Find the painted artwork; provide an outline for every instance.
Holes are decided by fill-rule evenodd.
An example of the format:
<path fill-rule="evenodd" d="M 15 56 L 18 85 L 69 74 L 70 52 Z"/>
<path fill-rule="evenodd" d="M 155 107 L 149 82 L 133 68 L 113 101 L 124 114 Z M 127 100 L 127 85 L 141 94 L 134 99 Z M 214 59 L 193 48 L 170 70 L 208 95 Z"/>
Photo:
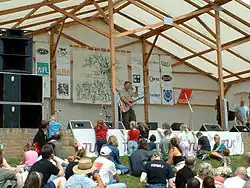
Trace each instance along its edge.
<path fill-rule="evenodd" d="M 73 48 L 73 102 L 78 103 L 103 104 L 111 104 L 111 76 L 110 59 L 109 52 L 103 52 L 81 48 Z M 128 80 L 127 59 L 127 53 L 116 53 L 116 79 L 117 89 L 122 89 L 124 81 Z"/>

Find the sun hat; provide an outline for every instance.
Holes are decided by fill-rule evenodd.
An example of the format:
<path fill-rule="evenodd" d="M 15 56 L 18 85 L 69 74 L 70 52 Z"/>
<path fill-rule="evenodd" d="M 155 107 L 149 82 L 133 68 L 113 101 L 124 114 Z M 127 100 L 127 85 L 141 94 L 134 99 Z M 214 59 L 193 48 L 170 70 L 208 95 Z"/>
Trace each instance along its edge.
<path fill-rule="evenodd" d="M 110 154 L 112 151 L 108 146 L 104 146 L 103 148 L 102 146 L 100 153 L 102 156 L 106 156 Z"/>
<path fill-rule="evenodd" d="M 74 166 L 73 168 L 73 172 L 76 174 L 89 174 L 96 170 L 97 168 L 94 166 L 93 165 L 92 160 L 88 158 L 83 158 L 79 160 L 78 165 Z"/>

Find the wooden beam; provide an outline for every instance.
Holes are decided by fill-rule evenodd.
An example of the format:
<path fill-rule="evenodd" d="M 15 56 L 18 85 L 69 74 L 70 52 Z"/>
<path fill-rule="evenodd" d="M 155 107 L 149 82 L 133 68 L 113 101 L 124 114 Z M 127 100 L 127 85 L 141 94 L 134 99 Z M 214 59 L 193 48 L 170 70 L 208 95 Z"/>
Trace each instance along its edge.
<path fill-rule="evenodd" d="M 148 63 L 149 60 L 154 48 L 156 45 L 156 43 L 159 37 L 159 33 L 158 35 L 156 35 L 152 45 L 149 51 L 149 52 L 146 57 L 145 62 L 146 63 Z"/>
<path fill-rule="evenodd" d="M 103 16 L 104 21 L 107 23 L 109 23 L 109 19 L 108 18 L 101 7 L 99 5 L 95 0 L 92 0 L 92 1 L 94 5 L 102 16 Z"/>
<path fill-rule="evenodd" d="M 145 122 L 149 122 L 149 111 L 148 107 L 149 103 L 149 84 L 148 80 L 149 74 L 149 68 L 147 60 L 146 62 L 147 56 L 147 44 L 145 39 L 142 39 L 142 49 L 143 65 L 143 77 L 144 93 L 144 120 Z"/>
<path fill-rule="evenodd" d="M 148 30 L 154 28 L 164 25 L 164 22 L 162 21 L 151 25 L 145 26 L 144 27 L 131 30 L 127 31 L 122 33 L 116 34 L 116 38 L 118 38 L 132 34 L 134 34 L 138 32 L 145 31 L 143 30 Z"/>
<path fill-rule="evenodd" d="M 135 40 L 135 41 L 124 44 L 116 47 L 116 50 L 127 47 L 128 46 L 135 45 L 133 44 L 141 43 L 141 41 L 139 40 Z"/>
<path fill-rule="evenodd" d="M 229 11 L 225 9 L 223 9 L 222 12 L 229 16 L 233 18 L 242 24 L 248 27 L 250 27 L 250 23 L 247 21 L 243 19 Z"/>
<path fill-rule="evenodd" d="M 245 74 L 250 73 L 250 70 L 246 70 L 244 71 L 240 71 L 242 72 L 235 73 L 231 75 L 225 76 L 222 78 L 226 79 L 237 76 Z"/>
<path fill-rule="evenodd" d="M 54 5 L 49 5 L 49 7 L 55 10 L 56 10 L 61 13 L 70 18 L 74 20 L 80 24 L 81 24 L 89 28 L 89 29 L 93 29 L 91 30 L 95 31 L 100 34 L 108 38 L 110 37 L 109 34 L 103 31 L 88 23 L 83 21 L 79 18 L 72 14 L 65 11 L 64 11 L 58 7 Z"/>
<path fill-rule="evenodd" d="M 55 27 L 51 28 L 50 33 L 50 65 L 50 97 L 51 102 L 50 105 L 50 113 L 53 114 L 55 113 L 56 105 L 56 61 L 54 52 L 54 48 L 55 44 L 54 41 Z"/>
<path fill-rule="evenodd" d="M 209 89 L 193 88 L 189 88 L 177 87 L 173 87 L 173 89 L 177 90 L 186 89 L 190 89 L 194 91 L 208 92 L 211 92 L 214 93 L 212 92 L 217 93 L 219 92 L 219 90 Z"/>
<path fill-rule="evenodd" d="M 225 119 L 224 114 L 225 116 L 224 103 L 224 86 L 223 77 L 222 60 L 222 56 L 221 52 L 222 50 L 221 41 L 221 37 L 220 20 L 220 16 L 219 11 L 215 10 L 215 17 L 216 35 L 217 50 L 217 55 L 218 73 L 218 81 L 220 93 L 220 106 L 221 124 L 221 128 L 224 129 L 225 127 Z"/>
<path fill-rule="evenodd" d="M 83 42 L 76 39 L 71 36 L 68 35 L 62 32 L 61 35 L 65 38 L 83 47 L 92 47 L 90 46 L 85 43 L 83 43 Z"/>
<path fill-rule="evenodd" d="M 237 46 L 250 41 L 250 35 L 234 40 L 222 45 L 222 50 L 224 50 Z"/>
<path fill-rule="evenodd" d="M 214 32 L 201 18 L 197 17 L 195 17 L 196 19 L 203 27 L 204 28 L 208 31 L 211 35 L 212 36 L 215 38 L 216 38 L 216 34 Z"/>
<path fill-rule="evenodd" d="M 239 3 L 243 6 L 249 9 L 250 9 L 250 5 L 245 2 L 241 0 L 234 0 Z"/>
<path fill-rule="evenodd" d="M 242 56 L 236 52 L 230 49 L 227 49 L 228 52 L 239 58 L 249 64 L 250 64 L 250 59 L 248 58 L 246 58 Z"/>
<path fill-rule="evenodd" d="M 55 43 L 53 53 L 53 58 L 55 58 L 57 46 L 58 46 L 60 39 L 64 26 L 65 22 L 63 22 L 60 27 L 60 29 Z"/>
<path fill-rule="evenodd" d="M 234 84 L 248 81 L 250 80 L 250 75 L 249 77 L 238 79 L 233 81 L 227 82 L 225 83 L 228 84 Z"/>
<path fill-rule="evenodd" d="M 230 88 L 231 88 L 232 84 L 227 84 L 229 85 L 226 85 L 224 91 L 225 95 L 225 97 L 227 93 Z"/>
<path fill-rule="evenodd" d="M 212 75 L 212 73 L 208 73 L 194 72 L 187 72 L 177 71 L 173 71 L 172 74 L 188 75 Z"/>

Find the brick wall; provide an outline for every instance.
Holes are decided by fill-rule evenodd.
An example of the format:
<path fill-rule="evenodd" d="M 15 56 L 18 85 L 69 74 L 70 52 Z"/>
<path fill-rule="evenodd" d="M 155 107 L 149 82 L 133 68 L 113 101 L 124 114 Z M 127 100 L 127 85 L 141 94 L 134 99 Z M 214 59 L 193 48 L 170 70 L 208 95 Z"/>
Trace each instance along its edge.
<path fill-rule="evenodd" d="M 26 143 L 31 143 L 37 131 L 37 129 L 16 129 L 4 128 L 0 128 L 0 143 L 4 145 L 5 149 L 4 148 L 4 153 L 5 157 L 21 159 L 23 154 L 23 148 Z M 72 155 L 74 153 L 74 149 L 71 147 L 69 147 L 69 140 L 73 138 L 73 136 L 70 130 L 65 130 L 62 135 L 63 153 L 65 157 L 68 156 Z"/>
<path fill-rule="evenodd" d="M 244 152 L 250 152 L 250 142 L 249 137 L 250 139 L 250 133 L 242 133 L 242 135 L 241 133 L 244 145 Z"/>

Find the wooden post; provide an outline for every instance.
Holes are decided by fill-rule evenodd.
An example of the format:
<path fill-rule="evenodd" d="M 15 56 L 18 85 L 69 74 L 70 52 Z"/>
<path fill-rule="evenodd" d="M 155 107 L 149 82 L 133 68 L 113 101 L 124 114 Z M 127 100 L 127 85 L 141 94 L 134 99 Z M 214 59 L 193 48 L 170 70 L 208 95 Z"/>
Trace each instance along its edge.
<path fill-rule="evenodd" d="M 222 51 L 221 42 L 221 35 L 220 24 L 220 20 L 219 7 L 216 7 L 215 10 L 215 17 L 216 33 L 216 37 L 217 51 L 217 55 L 218 73 L 218 80 L 220 96 L 220 106 L 221 124 L 221 128 L 224 129 L 225 127 L 225 117 L 224 104 L 224 86 L 223 79 L 222 62 L 222 58 L 221 49 Z"/>
<path fill-rule="evenodd" d="M 113 8 L 113 0 L 108 0 L 109 14 L 109 25 L 110 43 L 110 55 L 111 73 L 111 82 L 112 100 L 111 102 L 112 106 L 112 125 L 114 129 L 116 121 L 117 120 L 116 109 L 116 96 L 115 98 L 116 90 L 116 79 L 115 62 L 115 30 L 114 25 Z"/>
<path fill-rule="evenodd" d="M 147 44 L 145 38 L 143 38 L 142 41 L 142 47 L 143 63 L 143 77 L 144 93 L 144 97 L 145 95 L 144 102 L 144 116 L 145 122 L 149 122 L 149 114 L 148 110 L 149 100 L 149 87 L 148 78 L 149 74 L 147 58 Z"/>
<path fill-rule="evenodd" d="M 50 31 L 50 97 L 51 99 L 50 108 L 51 106 L 50 111 L 51 115 L 55 113 L 56 105 L 56 64 L 54 48 L 55 45 L 54 40 L 55 29 L 53 26 Z"/>

